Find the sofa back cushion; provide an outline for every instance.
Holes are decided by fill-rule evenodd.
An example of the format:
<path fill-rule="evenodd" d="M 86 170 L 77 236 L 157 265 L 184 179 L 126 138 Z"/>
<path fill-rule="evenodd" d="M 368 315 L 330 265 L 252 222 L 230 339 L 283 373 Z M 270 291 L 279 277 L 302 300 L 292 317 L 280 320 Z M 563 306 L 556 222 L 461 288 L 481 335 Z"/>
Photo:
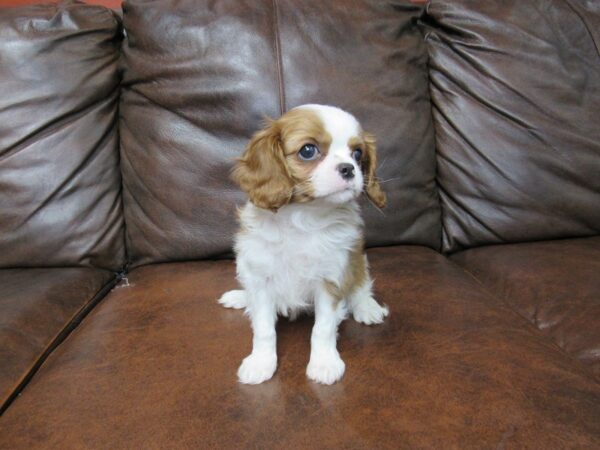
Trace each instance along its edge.
<path fill-rule="evenodd" d="M 117 69 L 121 31 L 119 19 L 107 8 L 64 2 L 59 5 L 44 5 L 0 9 L 0 187 L 0 267 L 57 266 L 93 266 L 116 270 L 124 264 L 124 237 L 118 161 L 117 115 L 119 84 Z"/>
<path fill-rule="evenodd" d="M 598 2 L 570 1 L 559 2 L 507 0 L 500 2 L 476 2 L 468 0 L 432 0 L 427 11 L 427 43 L 430 51 L 431 87 L 438 154 L 438 178 L 443 212 L 444 250 L 451 251 L 486 244 L 525 241 L 600 234 L 600 30 L 600 7 Z"/>
<path fill-rule="evenodd" d="M 264 116 L 275 117 L 302 103 L 332 104 L 349 110 L 379 139 L 379 175 L 388 194 L 388 206 L 382 213 L 364 201 L 368 245 L 383 245 L 403 242 L 438 247 L 441 240 L 440 212 L 435 189 L 435 159 L 426 67 L 426 50 L 415 20 L 422 10 L 406 1 L 387 4 L 375 1 L 343 2 L 302 1 L 176 0 L 157 2 L 128 1 L 124 3 L 124 24 L 127 35 L 123 51 L 124 80 L 121 107 L 121 146 L 128 251 L 132 265 L 161 261 L 206 258 L 230 252 L 236 227 L 236 209 L 246 198 L 229 179 L 230 169 L 253 133 L 261 127 Z"/>

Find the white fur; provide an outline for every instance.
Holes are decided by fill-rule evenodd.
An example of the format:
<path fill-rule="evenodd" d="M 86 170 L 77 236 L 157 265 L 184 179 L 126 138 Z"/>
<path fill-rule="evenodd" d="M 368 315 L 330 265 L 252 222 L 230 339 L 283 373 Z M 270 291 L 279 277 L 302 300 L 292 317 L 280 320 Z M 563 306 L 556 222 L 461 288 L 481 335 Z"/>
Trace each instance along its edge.
<path fill-rule="evenodd" d="M 327 156 L 321 162 L 312 175 L 311 180 L 316 198 L 325 197 L 336 203 L 343 203 L 357 197 L 362 191 L 364 179 L 357 162 L 352 158 L 348 143 L 350 139 L 359 135 L 362 130 L 357 120 L 350 114 L 336 107 L 320 105 L 304 105 L 296 109 L 307 109 L 317 114 L 325 125 L 328 132 L 332 139 Z M 349 163 L 354 166 L 355 177 L 348 181 L 339 176 L 337 166 L 341 163 Z"/>
<path fill-rule="evenodd" d="M 252 352 L 242 363 L 238 371 L 238 377 L 241 383 L 256 384 L 269 379 L 275 373 L 277 362 L 275 325 L 278 314 L 293 318 L 301 311 L 315 311 L 315 323 L 311 338 L 311 353 L 306 373 L 309 378 L 322 384 L 331 384 L 343 377 L 345 366 L 336 348 L 337 328 L 350 310 L 357 321 L 369 324 L 381 323 L 389 311 L 373 299 L 371 291 L 372 282 L 369 278 L 345 299 L 337 303 L 325 288 L 324 279 L 341 285 L 351 252 L 362 237 L 363 224 L 356 199 L 362 190 L 363 177 L 355 163 L 357 186 L 352 183 L 349 189 L 334 168 L 338 162 L 353 162 L 347 144 L 348 140 L 361 130 L 354 117 L 337 108 L 309 105 L 303 107 L 317 111 L 333 139 L 328 155 L 315 171 L 312 181 L 319 198 L 307 203 L 293 203 L 282 207 L 276 212 L 259 208 L 249 202 L 240 211 L 241 230 L 236 239 L 237 276 L 244 289 L 226 292 L 218 301 L 226 307 L 245 308 L 250 318 L 254 335 Z"/>
<path fill-rule="evenodd" d="M 354 292 L 350 294 L 347 300 L 349 304 L 349 309 L 352 311 L 353 317 L 356 321 L 368 325 L 383 323 L 384 318 L 389 315 L 389 309 L 385 306 L 380 306 L 372 296 L 372 280 L 367 281 Z"/>
<path fill-rule="evenodd" d="M 240 309 L 247 307 L 247 299 L 246 294 L 244 290 L 231 290 L 222 295 L 218 302 L 227 308 Z"/>

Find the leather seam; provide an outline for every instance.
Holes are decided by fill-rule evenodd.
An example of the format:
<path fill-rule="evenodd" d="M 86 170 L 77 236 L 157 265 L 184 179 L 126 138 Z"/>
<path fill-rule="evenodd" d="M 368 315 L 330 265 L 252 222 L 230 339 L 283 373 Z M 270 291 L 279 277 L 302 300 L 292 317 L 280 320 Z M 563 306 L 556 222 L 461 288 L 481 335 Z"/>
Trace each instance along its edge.
<path fill-rule="evenodd" d="M 538 326 L 531 320 L 519 312 L 509 304 L 504 296 L 499 295 L 490 288 L 472 272 L 454 261 L 450 258 L 446 256 L 446 259 L 457 267 L 467 276 L 473 280 L 481 287 L 483 291 L 500 302 L 502 306 L 506 307 L 510 311 L 525 321 L 533 331 L 535 329 L 535 334 L 541 338 L 546 343 L 570 360 L 584 373 L 593 381 L 600 384 L 600 382 L 589 368 L 578 359 L 563 348 L 553 339 L 543 334 Z"/>
<path fill-rule="evenodd" d="M 438 244 L 438 251 L 443 254 L 447 253 L 445 246 L 446 237 L 451 235 L 446 229 L 446 222 L 444 219 L 445 211 L 441 196 L 442 187 L 439 178 L 438 149 L 438 139 L 437 126 L 434 117 L 434 110 L 431 73 L 429 46 L 425 23 L 429 2 L 423 8 L 419 17 L 416 27 L 422 38 L 422 42 L 427 60 L 425 65 L 425 69 L 427 81 L 427 91 L 429 107 L 429 116 L 434 145 L 434 153 L 433 158 L 435 167 L 433 180 L 435 187 L 435 193 L 437 205 L 439 210 L 440 232 Z"/>
<path fill-rule="evenodd" d="M 285 103 L 286 105 L 283 71 L 283 67 L 280 36 L 279 23 L 279 9 L 277 0 L 272 0 L 273 12 L 273 22 L 274 44 L 274 48 L 276 60 L 279 93 L 280 113 L 282 115 L 286 112 Z"/>
<path fill-rule="evenodd" d="M 82 306 L 58 332 L 52 339 L 48 345 L 40 352 L 34 361 L 24 373 L 8 395 L 4 400 L 0 400 L 0 417 L 5 413 L 12 403 L 21 393 L 26 387 L 47 359 L 65 340 L 79 325 L 84 318 L 91 312 L 124 277 L 124 272 L 119 272 L 102 287 L 97 292 L 86 304 Z"/>
<path fill-rule="evenodd" d="M 563 0 L 571 10 L 578 18 L 581 22 L 583 26 L 586 30 L 597 52 L 598 56 L 600 56 L 600 45 L 596 41 L 595 37 L 590 28 L 587 22 L 580 11 L 572 5 L 571 0 Z"/>

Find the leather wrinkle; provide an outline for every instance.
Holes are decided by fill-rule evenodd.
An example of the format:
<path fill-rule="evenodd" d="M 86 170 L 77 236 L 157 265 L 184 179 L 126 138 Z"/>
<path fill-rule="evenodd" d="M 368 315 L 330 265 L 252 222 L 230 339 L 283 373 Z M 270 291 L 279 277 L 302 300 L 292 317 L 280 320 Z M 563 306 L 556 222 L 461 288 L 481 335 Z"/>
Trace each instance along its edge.
<path fill-rule="evenodd" d="M 600 42 L 596 38 L 589 25 L 580 11 L 577 10 L 572 3 L 572 0 L 563 0 L 573 12 L 579 19 L 589 35 L 591 40 L 595 47 L 600 59 Z"/>
<path fill-rule="evenodd" d="M 455 123 L 450 120 L 448 115 L 440 112 L 440 116 L 475 153 L 491 167 L 492 167 L 499 176 L 504 179 L 508 186 L 516 192 L 536 204 L 540 210 L 546 211 L 550 216 L 556 212 L 551 208 L 540 202 L 523 189 L 518 187 L 512 179 L 491 159 L 486 155 L 475 145 L 471 141 Z M 451 164 L 458 169 L 471 181 L 473 174 L 453 160 L 450 156 L 440 152 L 437 156 Z M 482 219 L 477 218 L 473 213 L 469 216 L 475 220 L 495 237 L 501 240 L 501 235 L 497 234 L 489 225 L 485 224 Z M 449 189 L 442 188 L 443 191 L 459 205 L 460 205 L 464 212 L 470 213 L 470 208 L 463 202 L 459 202 L 457 196 L 451 196 Z M 514 208 L 511 204 L 510 208 Z"/>
<path fill-rule="evenodd" d="M 443 194 L 454 203 L 461 208 L 461 210 L 468 213 L 470 218 L 475 221 L 497 239 L 501 240 L 503 237 L 498 234 L 488 225 L 475 215 L 470 213 L 470 209 L 466 203 L 460 201 L 460 196 L 453 195 L 450 189 L 446 189 L 444 185 L 438 182 L 438 177 L 437 158 L 436 161 L 436 184 L 439 194 L 439 199 Z M 462 131 L 455 126 L 449 119 L 447 115 L 442 112 L 435 102 L 431 101 L 432 109 L 438 110 L 440 116 L 450 127 L 456 131 L 458 135 L 462 137 Z M 438 153 L 438 158 L 444 159 L 463 173 L 470 178 L 471 173 L 464 168 L 455 161 L 442 153 Z M 450 226 L 447 221 L 442 219 L 442 228 L 443 232 L 441 238 L 443 242 L 445 236 L 451 235 L 450 231 L 446 228 Z M 447 209 L 450 205 L 440 204 L 441 208 L 442 216 L 448 214 Z M 475 147 L 465 136 L 464 139 L 476 152 L 477 150 Z M 462 227 L 464 231 L 468 230 L 461 224 L 455 224 Z M 435 84 L 436 80 L 430 80 Z M 444 92 L 442 89 L 440 92 Z"/>
<path fill-rule="evenodd" d="M 111 212 L 107 220 L 109 220 L 110 227 L 106 227 L 99 235 L 95 236 L 93 242 L 91 240 L 88 247 L 90 249 L 85 253 L 89 254 L 92 253 L 94 249 L 101 247 L 102 243 L 110 239 L 109 233 L 117 224 L 121 220 L 124 224 L 122 194 L 122 190 L 121 188 L 117 196 L 114 197 L 110 210 Z M 122 250 L 125 252 L 125 256 L 127 255 L 124 247 Z M 125 257 L 125 263 L 127 260 Z"/>
<path fill-rule="evenodd" d="M 438 189 L 442 192 L 457 205 L 460 206 L 464 213 L 469 214 L 469 217 L 476 222 L 486 230 L 493 236 L 498 239 L 502 239 L 502 236 L 495 231 L 489 224 L 485 223 L 483 219 L 472 213 L 471 208 L 465 202 L 461 201 L 457 195 L 453 195 L 451 191 L 442 185 L 438 185 Z M 494 168 L 503 178 L 505 178 L 504 174 L 486 155 L 482 154 L 479 150 L 468 138 L 450 119 L 446 114 L 440 113 L 440 116 L 476 153 L 478 155 Z M 472 174 L 458 163 L 458 161 L 454 161 L 450 156 L 440 152 L 438 154 L 438 158 L 446 160 L 451 164 L 462 172 L 467 178 L 472 179 Z M 442 211 L 445 211 L 447 205 L 442 205 Z"/>
<path fill-rule="evenodd" d="M 488 100 L 482 95 L 477 95 L 473 90 L 469 89 L 468 85 L 463 79 L 461 84 L 457 80 L 453 80 L 448 77 L 439 69 L 437 69 L 440 76 L 444 77 L 446 81 L 461 89 L 462 93 L 476 101 L 491 110 L 503 116 L 508 120 L 530 131 L 534 130 L 533 126 L 529 124 L 523 119 L 516 117 L 506 110 Z M 553 119 L 560 126 L 560 122 L 555 120 L 546 111 L 509 84 L 485 69 L 485 66 L 478 64 L 468 53 L 460 52 L 455 44 L 447 43 L 448 47 L 470 64 L 478 72 L 483 72 L 488 77 L 509 90 L 518 97 L 526 101 L 529 107 L 532 107 L 549 119 Z M 432 83 L 439 85 L 436 79 Z"/>
<path fill-rule="evenodd" d="M 0 155 L 1 177 L 0 184 L 9 194 L 1 200 L 7 213 L 2 225 L 12 232 L 1 234 L 0 245 L 3 249 L 1 265 L 7 268 L 18 266 L 77 266 L 119 269 L 124 262 L 124 228 L 116 205 L 120 202 L 117 133 L 119 82 L 117 67 L 121 37 L 120 21 L 115 13 L 106 8 L 63 1 L 60 5 L 41 5 L 4 9 L 0 15 L 4 31 L 0 40 L 2 76 L 8 87 L 0 106 L 2 135 Z"/>
<path fill-rule="evenodd" d="M 135 214 L 142 214 L 147 218 L 143 225 L 147 227 L 150 223 L 158 232 L 162 232 L 162 228 L 157 224 L 151 213 L 149 213 L 144 205 L 145 202 L 140 201 L 139 196 L 128 194 L 128 201 L 132 201 L 135 202 L 137 209 Z M 147 193 L 154 198 L 156 198 L 155 194 L 151 190 L 144 181 L 145 177 L 141 176 L 138 171 L 135 164 L 129 163 L 127 153 L 123 152 L 121 158 L 128 161 L 128 167 L 129 169 L 128 178 L 135 177 L 139 181 L 136 185 L 136 189 L 142 188 Z M 148 244 L 152 245 L 153 243 L 147 238 L 145 233 L 138 230 L 135 235 L 136 239 L 144 239 Z M 133 229 L 138 228 L 133 224 L 127 225 L 126 221 L 126 232 L 128 236 Z M 129 247 L 127 245 L 128 257 L 131 258 L 132 251 Z M 127 259 L 129 265 L 133 262 L 131 259 Z M 123 208 L 125 208 L 125 203 L 123 202 Z M 159 200 L 162 205 L 164 202 Z M 123 181 L 124 186 L 127 184 Z"/>
<path fill-rule="evenodd" d="M 550 217 L 557 212 L 549 206 L 541 202 L 530 194 L 524 189 L 518 186 L 516 182 L 490 158 L 486 155 L 475 145 L 471 141 L 454 122 L 450 121 L 448 115 L 440 111 L 440 116 L 475 153 L 491 167 L 507 183 L 506 185 L 523 197 L 526 197 L 530 202 L 535 203 L 539 211 L 545 211 Z M 552 150 L 562 158 L 567 160 L 572 164 L 572 160 L 568 158 L 553 145 L 547 142 L 536 133 L 530 131 L 529 134 Z M 447 155 L 440 151 L 437 156 L 451 164 L 465 174 L 467 178 L 471 179 L 472 175 L 469 171 L 459 165 Z M 481 220 L 476 218 L 475 215 L 469 215 L 474 219 L 494 236 L 500 239 L 502 237 L 495 232 Z M 502 110 L 494 108 L 491 104 L 489 108 L 510 120 L 514 119 L 509 115 L 504 115 Z M 468 212 L 469 208 L 464 203 L 456 202 L 463 208 L 463 212 Z M 482 99 L 477 99 L 481 104 L 487 105 Z M 441 189 L 448 195 L 450 190 Z M 454 196 L 448 196 L 456 201 L 458 199 Z M 583 182 L 581 179 L 579 183 L 583 186 Z M 511 209 L 516 206 L 509 205 Z M 573 182 L 577 182 L 577 180 L 569 180 Z M 594 230 L 590 226 L 590 232 Z M 470 93 L 465 91 L 466 95 Z"/>
<path fill-rule="evenodd" d="M 85 116 L 100 104 L 106 102 L 114 101 L 114 93 L 120 89 L 116 86 L 111 96 L 99 98 L 91 99 L 89 103 L 82 105 L 80 108 L 68 111 L 64 114 L 44 124 L 13 144 L 5 148 L 0 154 L 0 161 L 8 158 L 29 146 L 32 142 L 36 142 L 55 133 L 65 128 L 79 119 Z M 34 103 L 39 102 L 35 99 Z"/>
<path fill-rule="evenodd" d="M 531 153 L 531 164 L 542 164 L 549 159 L 554 166 L 546 169 L 558 182 L 566 184 L 583 193 L 590 190 L 590 181 L 575 177 L 572 172 L 586 172 L 586 159 L 578 157 L 578 152 L 570 151 L 573 146 L 585 146 L 587 141 L 585 137 L 565 127 L 564 119 L 530 95 L 500 69 L 503 56 L 495 60 L 489 56 L 490 50 L 484 42 L 491 42 L 489 36 L 499 31 L 482 29 L 488 18 L 468 9 L 465 15 L 476 14 L 474 31 L 464 38 L 460 27 L 467 27 L 459 6 L 458 26 L 440 27 L 434 18 L 424 26 L 435 31 L 428 34 L 426 40 L 433 45 L 431 70 L 433 78 L 429 88 L 439 90 L 433 98 L 442 104 L 436 108 L 437 120 L 441 123 L 453 111 L 443 107 L 449 103 L 455 108 L 461 103 L 454 100 L 456 96 L 462 99 L 472 98 L 476 107 L 487 107 L 490 113 L 484 112 L 484 116 L 507 121 L 499 133 L 504 134 L 514 127 L 523 135 L 517 139 L 535 142 L 541 153 Z M 471 149 L 454 159 L 451 152 L 438 152 L 438 158 L 448 168 L 450 159 L 466 160 L 466 168 L 470 169 L 480 157 L 487 161 L 487 166 L 501 175 L 511 189 L 515 189 L 521 199 L 510 205 L 510 209 L 526 211 L 522 204 L 534 204 L 534 214 L 550 217 L 565 223 L 569 208 L 564 211 L 547 202 L 540 196 L 539 189 L 533 189 L 519 177 L 512 174 L 502 160 L 490 153 L 494 163 L 484 155 L 488 148 L 480 141 L 478 151 L 465 136 L 471 136 L 469 129 L 459 118 L 458 124 L 464 133 L 458 133 L 461 142 L 440 143 L 451 147 L 470 145 Z M 568 57 L 572 61 L 581 59 L 579 53 L 566 55 L 560 52 L 571 41 L 571 37 L 562 29 L 557 30 L 558 18 L 550 14 L 545 9 L 534 13 L 543 23 L 540 28 L 520 29 L 522 21 L 516 24 L 517 32 L 522 33 L 525 38 L 537 41 L 536 46 L 542 46 L 550 57 L 559 62 Z M 471 86 L 470 79 L 481 74 L 492 82 L 492 86 Z M 583 81 L 570 78 L 572 85 L 584 90 L 585 75 L 595 67 L 585 62 L 577 62 L 587 68 Z M 596 231 L 588 219 L 583 217 L 579 219 L 580 233 Z M 470 195 L 482 188 L 487 189 L 488 183 L 470 183 L 467 189 Z M 565 145 L 552 139 L 552 129 L 561 129 Z M 503 92 L 511 98 L 508 102 L 503 98 L 496 104 L 494 100 L 497 91 Z M 437 11 L 439 21 L 443 23 L 450 14 L 443 10 L 441 14 Z M 498 53 L 511 57 L 507 49 L 493 49 Z M 449 171 L 447 183 L 456 177 Z M 466 231 L 461 239 L 469 239 L 470 232 Z M 501 192 L 495 192 L 497 197 L 507 197 Z M 518 108 L 509 106 L 511 101 L 518 104 Z M 540 65 L 549 59 L 540 59 Z M 473 149 L 479 156 L 474 158 Z M 520 112 L 527 113 L 522 118 Z M 452 128 L 457 131 L 457 127 L 452 124 Z M 560 169 L 558 165 L 564 166 L 564 170 Z M 455 188 L 449 184 L 450 191 Z"/>
<path fill-rule="evenodd" d="M 193 126 L 198 127 L 197 123 L 192 119 L 187 116 L 182 112 L 176 108 L 173 108 L 162 104 L 155 99 L 150 97 L 139 89 L 134 85 L 129 87 L 129 91 L 134 93 L 142 97 L 146 101 L 161 109 L 161 111 L 164 111 L 174 115 L 182 119 Z M 128 101 L 132 101 L 129 98 Z M 132 135 L 136 135 L 133 132 Z"/>
<path fill-rule="evenodd" d="M 83 168 L 89 166 L 91 161 L 96 157 L 101 150 L 105 148 L 105 145 L 113 136 L 115 132 L 116 117 L 111 124 L 105 128 L 104 132 L 99 137 L 97 143 L 92 146 L 78 165 L 73 168 L 67 177 L 59 184 L 42 200 L 38 204 L 30 213 L 26 215 L 17 227 L 25 225 L 30 220 L 59 194 L 63 192 L 65 187 L 74 179 L 81 176 Z M 114 99 L 108 98 L 105 102 L 109 107 Z M 106 228 L 104 233 L 112 232 L 113 228 Z M 118 201 L 115 197 L 114 201 Z M 96 104 L 93 106 L 99 106 Z"/>
<path fill-rule="evenodd" d="M 451 195 L 450 192 L 443 187 L 439 187 L 441 188 L 441 192 L 454 202 L 458 206 L 462 208 L 463 212 L 468 214 L 470 219 L 479 224 L 479 225 L 493 236 L 499 239 L 503 238 L 502 237 L 487 224 L 475 214 L 471 210 L 464 202 L 460 201 L 459 196 Z M 449 206 L 443 204 L 442 211 L 447 214 L 445 209 Z M 459 224 L 464 230 L 468 230 L 460 224 Z"/>
<path fill-rule="evenodd" d="M 138 180 L 140 184 L 136 188 L 141 188 L 150 196 L 161 205 L 168 211 L 172 214 L 176 214 L 169 205 L 167 201 L 159 197 L 144 181 L 145 178 L 141 175 L 139 173 L 135 167 L 135 165 L 131 165 L 130 167 L 133 172 Z M 145 208 L 142 204 L 143 203 L 132 196 L 133 200 L 141 211 L 147 218 L 150 222 L 154 224 L 157 230 L 163 230 L 155 222 L 151 215 Z"/>

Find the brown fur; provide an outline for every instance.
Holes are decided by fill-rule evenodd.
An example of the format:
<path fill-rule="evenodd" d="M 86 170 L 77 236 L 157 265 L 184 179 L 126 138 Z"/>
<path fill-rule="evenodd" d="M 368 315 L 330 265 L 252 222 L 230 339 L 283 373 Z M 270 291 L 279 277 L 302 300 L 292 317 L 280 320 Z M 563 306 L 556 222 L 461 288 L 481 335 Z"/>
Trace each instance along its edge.
<path fill-rule="evenodd" d="M 315 197 L 309 180 L 312 173 L 316 168 L 321 160 L 327 155 L 332 139 L 318 115 L 310 111 L 292 110 L 277 121 L 280 128 L 280 134 L 286 156 L 286 160 L 296 183 L 292 198 L 293 202 L 307 202 Z M 307 142 L 316 145 L 320 151 L 320 157 L 312 161 L 304 161 L 299 158 L 298 152 Z"/>
<path fill-rule="evenodd" d="M 364 244 L 362 240 L 357 242 L 353 249 L 351 250 L 341 286 L 329 280 L 324 281 L 326 289 L 333 298 L 338 302 L 345 298 L 364 283 L 367 277 L 367 268 L 365 263 L 364 250 Z"/>
<path fill-rule="evenodd" d="M 256 206 L 274 211 L 291 202 L 307 202 L 315 197 L 309 180 L 313 170 L 317 167 L 321 159 L 327 155 L 332 139 L 317 114 L 306 110 L 292 110 L 276 120 L 268 120 L 266 127 L 254 135 L 232 171 L 232 178 L 249 197 Z M 351 139 L 348 144 L 350 149 L 361 148 L 364 154 L 361 163 L 361 169 L 365 177 L 365 192 L 377 207 L 384 208 L 386 201 L 386 197 L 375 177 L 376 161 L 375 137 L 363 131 L 359 137 Z M 301 161 L 297 152 L 307 143 L 316 144 L 320 151 L 320 157 L 312 161 Z"/>
<path fill-rule="evenodd" d="M 256 206 L 274 211 L 291 202 L 306 202 L 313 198 L 312 187 L 308 181 L 312 172 L 318 164 L 321 158 L 325 158 L 331 142 L 331 137 L 325 130 L 323 123 L 316 114 L 305 110 L 292 110 L 277 120 L 269 120 L 266 128 L 258 132 L 253 136 L 244 153 L 238 161 L 232 173 L 232 178 L 248 195 L 250 199 Z M 311 143 L 318 146 L 322 157 L 310 162 L 300 160 L 298 153 L 303 144 Z"/>
<path fill-rule="evenodd" d="M 277 128 L 270 126 L 255 134 L 248 145 L 245 152 L 239 160 L 232 173 L 232 178 L 248 195 L 251 201 L 258 207 L 275 210 L 289 202 L 294 184 L 285 161 L 282 147 Z"/>
<path fill-rule="evenodd" d="M 364 144 L 363 151 L 363 158 L 361 161 L 361 169 L 364 175 L 365 181 L 365 191 L 370 200 L 379 208 L 384 208 L 386 204 L 386 196 L 377 180 L 376 174 L 375 174 L 377 166 L 376 147 L 376 139 L 371 133 L 365 132 L 361 132 L 361 138 Z"/>

